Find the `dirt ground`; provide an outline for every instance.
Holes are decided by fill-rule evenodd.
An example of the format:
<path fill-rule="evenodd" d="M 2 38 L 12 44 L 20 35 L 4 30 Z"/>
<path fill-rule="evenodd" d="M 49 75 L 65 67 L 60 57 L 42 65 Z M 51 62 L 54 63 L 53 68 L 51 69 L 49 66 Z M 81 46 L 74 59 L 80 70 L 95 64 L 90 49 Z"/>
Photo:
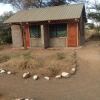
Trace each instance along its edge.
<path fill-rule="evenodd" d="M 70 78 L 68 79 L 63 79 L 57 80 L 53 79 L 49 81 L 47 81 L 43 79 L 37 80 L 39 81 L 34 81 L 31 79 L 24 80 L 18 75 L 12 76 L 14 75 L 9 76 L 3 75 L 5 76 L 0 76 L 0 100 L 13 100 L 13 98 L 20 97 L 25 97 L 34 98 L 34 100 L 100 100 L 100 62 L 100 41 L 90 41 L 86 43 L 85 44 L 83 47 L 79 48 L 77 48 L 78 69 L 77 73 Z M 72 48 L 70 49 L 65 48 L 67 49 L 65 50 L 72 50 Z"/>

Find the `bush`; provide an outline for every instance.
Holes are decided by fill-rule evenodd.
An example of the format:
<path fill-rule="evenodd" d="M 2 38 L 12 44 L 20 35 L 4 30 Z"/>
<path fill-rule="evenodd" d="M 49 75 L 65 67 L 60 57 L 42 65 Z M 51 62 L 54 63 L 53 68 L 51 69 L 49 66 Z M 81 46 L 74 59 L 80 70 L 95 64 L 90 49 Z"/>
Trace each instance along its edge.
<path fill-rule="evenodd" d="M 2 24 L 1 26 L 0 24 L 0 44 L 8 44 L 12 43 L 11 30 L 9 26 L 10 25 L 6 25 Z"/>
<path fill-rule="evenodd" d="M 0 55 L 0 63 L 2 63 L 7 61 L 11 58 L 9 56 L 5 55 Z"/>
<path fill-rule="evenodd" d="M 8 66 L 8 67 L 15 67 L 15 68 L 24 70 L 24 69 L 33 69 L 34 70 L 34 69 L 39 69 L 39 68 L 42 68 L 44 66 L 44 62 L 41 60 L 41 58 L 35 58 L 35 59 L 30 58 L 28 59 L 25 56 L 15 57 L 14 58 L 12 57 L 10 60 L 6 56 L 5 57 L 3 57 L 3 59 L 1 58 L 1 62 L 5 62 L 5 66 Z M 4 58 L 6 58 L 4 59 Z M 7 62 L 6 62 L 7 61 Z"/>
<path fill-rule="evenodd" d="M 31 52 L 28 52 L 21 55 L 26 59 L 32 59 L 33 58 L 31 54 Z"/>
<path fill-rule="evenodd" d="M 55 76 L 59 74 L 60 70 L 60 69 L 54 66 L 55 67 L 48 67 L 49 73 L 50 71 L 50 76 Z"/>
<path fill-rule="evenodd" d="M 34 57 L 34 65 L 36 68 L 40 68 L 44 66 L 44 60 L 43 62 L 42 58 L 40 58 L 36 57 L 35 59 Z"/>
<path fill-rule="evenodd" d="M 60 60 L 65 59 L 65 54 L 61 52 L 60 52 L 56 54 L 57 59 Z"/>

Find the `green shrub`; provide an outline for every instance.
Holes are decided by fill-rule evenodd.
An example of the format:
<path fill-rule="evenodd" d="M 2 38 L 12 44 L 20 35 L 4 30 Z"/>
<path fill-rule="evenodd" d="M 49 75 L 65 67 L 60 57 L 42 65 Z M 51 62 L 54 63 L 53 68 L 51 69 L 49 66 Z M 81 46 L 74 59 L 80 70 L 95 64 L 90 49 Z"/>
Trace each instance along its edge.
<path fill-rule="evenodd" d="M 2 63 L 7 61 L 11 58 L 9 56 L 5 55 L 0 55 L 0 63 Z"/>
<path fill-rule="evenodd" d="M 25 59 L 32 59 L 32 57 L 31 52 L 27 52 L 27 53 L 22 54 Z"/>
<path fill-rule="evenodd" d="M 56 54 L 57 59 L 60 60 L 65 59 L 65 54 L 61 52 L 60 52 Z"/>
<path fill-rule="evenodd" d="M 11 30 L 10 26 L 8 25 L 7 25 L 0 23 L 0 44 L 8 44 L 12 43 Z"/>

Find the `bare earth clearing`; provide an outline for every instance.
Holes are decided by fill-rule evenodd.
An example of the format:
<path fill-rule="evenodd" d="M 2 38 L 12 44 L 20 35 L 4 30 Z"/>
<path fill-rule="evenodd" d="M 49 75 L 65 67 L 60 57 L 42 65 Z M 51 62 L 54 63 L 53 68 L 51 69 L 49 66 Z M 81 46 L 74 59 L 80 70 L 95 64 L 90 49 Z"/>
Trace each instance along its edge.
<path fill-rule="evenodd" d="M 92 42 L 88 42 L 81 48 L 77 48 L 77 52 L 78 64 L 78 69 L 77 73 L 70 78 L 69 79 L 65 79 L 57 80 L 53 79 L 49 81 L 47 81 L 43 79 L 41 79 L 37 81 L 35 81 L 30 78 L 26 80 L 24 80 L 21 78 L 21 74 L 16 74 L 14 77 L 13 75 L 9 76 L 6 75 L 0 76 L 0 94 L 1 99 L 0 100 L 12 100 L 12 98 L 19 97 L 27 97 L 34 98 L 34 100 L 100 100 L 100 42 L 96 41 L 90 41 Z M 67 49 L 67 47 L 64 51 L 66 50 L 66 52 L 73 52 L 73 49 Z"/>

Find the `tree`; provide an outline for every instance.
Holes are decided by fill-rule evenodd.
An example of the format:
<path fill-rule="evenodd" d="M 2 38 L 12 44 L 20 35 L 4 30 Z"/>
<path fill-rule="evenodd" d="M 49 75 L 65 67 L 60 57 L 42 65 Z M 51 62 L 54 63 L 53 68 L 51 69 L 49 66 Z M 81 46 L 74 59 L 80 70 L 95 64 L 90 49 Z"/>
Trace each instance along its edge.
<path fill-rule="evenodd" d="M 36 7 L 37 8 L 46 6 L 46 4 L 45 0 L 0 0 L 0 2 L 7 4 L 11 4 L 12 6 L 18 10 L 26 9 Z"/>
<path fill-rule="evenodd" d="M 11 43 L 12 39 L 11 38 L 11 31 L 10 26 L 11 25 L 2 23 L 11 16 L 13 15 L 13 12 L 5 12 L 4 14 L 0 16 L 0 44 L 9 43 Z"/>
<path fill-rule="evenodd" d="M 50 0 L 52 1 L 48 2 L 48 6 L 56 6 L 65 4 L 69 3 L 65 1 L 67 0 Z"/>
<path fill-rule="evenodd" d="M 92 11 L 88 14 L 88 17 L 93 21 L 94 21 L 96 28 L 97 33 L 99 33 L 100 31 L 100 4 L 97 4 L 95 1 L 95 4 L 91 7 Z"/>
<path fill-rule="evenodd" d="M 14 8 L 21 10 L 22 9 L 34 8 L 35 6 L 37 8 L 49 6 L 56 6 L 66 4 L 73 2 L 77 2 L 81 0 L 66 0 L 68 1 L 64 0 L 46 0 L 48 1 L 44 0 L 0 0 L 0 2 L 7 3 L 11 4 Z"/>
<path fill-rule="evenodd" d="M 4 14 L 0 16 L 0 18 L 2 22 L 6 20 L 14 14 L 11 10 L 10 12 L 4 12 Z"/>

